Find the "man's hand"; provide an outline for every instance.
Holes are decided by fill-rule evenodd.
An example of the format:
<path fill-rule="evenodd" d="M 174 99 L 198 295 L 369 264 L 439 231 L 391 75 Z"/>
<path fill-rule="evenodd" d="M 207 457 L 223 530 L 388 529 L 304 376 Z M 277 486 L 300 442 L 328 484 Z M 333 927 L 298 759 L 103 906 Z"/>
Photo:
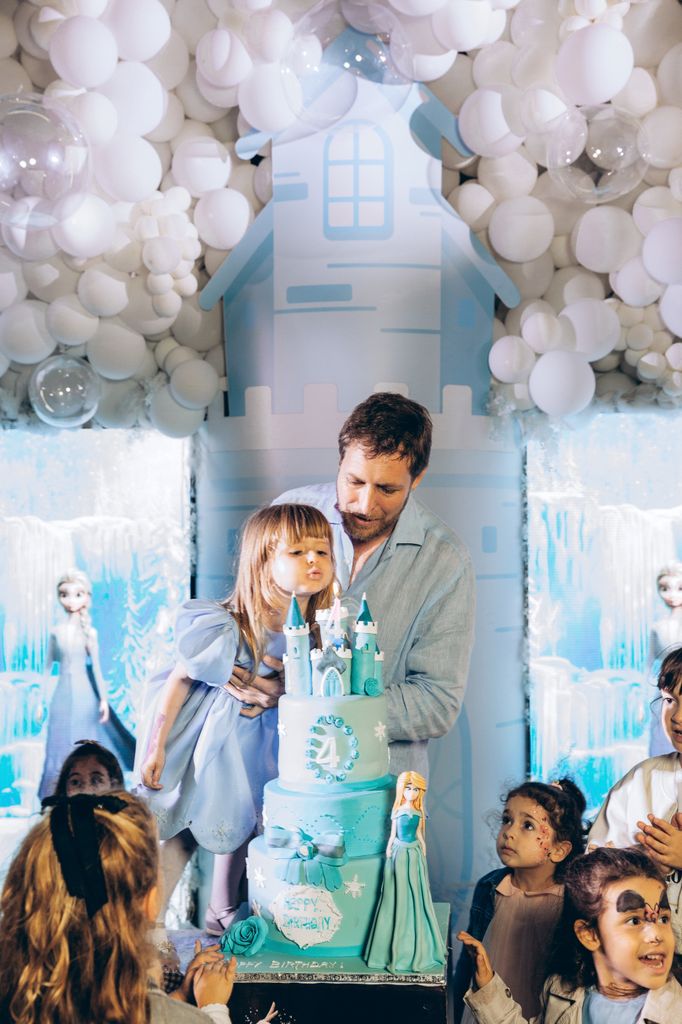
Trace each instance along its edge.
<path fill-rule="evenodd" d="M 229 681 L 225 685 L 225 689 L 236 699 L 259 707 L 263 710 L 276 706 L 284 690 L 283 662 L 267 654 L 262 660 L 268 667 L 273 669 L 273 675 L 265 677 L 257 676 L 249 682 L 250 671 L 235 665 Z"/>
<path fill-rule="evenodd" d="M 680 815 L 676 813 L 672 822 L 668 822 L 649 813 L 647 822 L 637 821 L 637 827 L 641 830 L 635 834 L 636 841 L 642 844 L 653 860 L 667 870 L 682 870 L 682 832 L 679 827 Z"/>

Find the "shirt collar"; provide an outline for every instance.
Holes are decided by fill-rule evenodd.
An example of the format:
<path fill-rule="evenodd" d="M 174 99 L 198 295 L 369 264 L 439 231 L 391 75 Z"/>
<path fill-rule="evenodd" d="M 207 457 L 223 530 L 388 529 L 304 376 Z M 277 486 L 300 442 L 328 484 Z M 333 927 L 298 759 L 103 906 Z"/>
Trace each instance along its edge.
<path fill-rule="evenodd" d="M 504 896 L 521 895 L 528 897 L 551 895 L 563 898 L 563 886 L 557 883 L 552 883 L 545 888 L 540 890 L 529 892 L 524 891 L 513 885 L 511 872 L 502 878 L 496 887 L 496 891 Z"/>
<path fill-rule="evenodd" d="M 387 550 L 392 551 L 396 546 L 404 544 L 420 546 L 424 543 L 425 533 L 419 504 L 411 493 L 394 529 L 387 542 Z"/>

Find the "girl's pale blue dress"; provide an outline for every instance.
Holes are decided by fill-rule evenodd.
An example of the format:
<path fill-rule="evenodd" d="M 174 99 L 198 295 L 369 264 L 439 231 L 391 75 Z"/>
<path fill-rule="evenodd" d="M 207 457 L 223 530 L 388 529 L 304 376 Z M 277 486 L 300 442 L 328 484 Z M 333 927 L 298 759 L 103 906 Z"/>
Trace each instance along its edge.
<path fill-rule="evenodd" d="M 173 725 L 166 743 L 166 760 L 160 780 L 163 788 L 157 792 L 141 785 L 141 770 L 156 714 L 170 669 L 152 678 L 147 685 L 135 761 L 138 794 L 145 798 L 157 819 L 161 839 L 168 839 L 188 828 L 200 846 L 214 853 L 232 853 L 251 835 L 259 821 L 265 783 L 277 775 L 277 708 L 269 709 L 253 719 L 239 715 L 242 704 L 223 689 L 235 665 L 252 668 L 251 652 L 240 640 L 237 624 L 229 611 L 215 601 L 191 600 L 180 608 L 176 622 L 176 656 L 188 676 L 194 681 Z M 267 653 L 281 659 L 285 648 L 283 633 L 270 633 Z M 261 675 L 273 674 L 271 669 L 261 664 Z"/>
<path fill-rule="evenodd" d="M 392 815 L 396 822 L 396 834 L 390 856 L 386 858 L 381 893 L 365 950 L 365 960 L 371 969 L 387 969 L 390 973 L 418 973 L 435 970 L 445 963 L 445 946 L 435 914 L 430 892 L 426 862 L 417 835 L 421 813 L 411 809 L 399 809 Z"/>

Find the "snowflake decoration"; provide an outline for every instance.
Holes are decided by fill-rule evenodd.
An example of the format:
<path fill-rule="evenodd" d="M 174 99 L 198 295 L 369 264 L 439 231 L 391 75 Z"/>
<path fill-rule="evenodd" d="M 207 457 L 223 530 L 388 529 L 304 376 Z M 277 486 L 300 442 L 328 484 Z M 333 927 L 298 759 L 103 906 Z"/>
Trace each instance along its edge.
<path fill-rule="evenodd" d="M 256 867 L 253 875 L 253 879 L 256 887 L 260 888 L 264 888 L 266 883 L 266 877 L 264 873 L 260 867 Z"/>
<path fill-rule="evenodd" d="M 344 881 L 345 894 L 349 895 L 354 899 L 360 898 L 362 895 L 362 891 L 365 887 L 366 883 L 359 882 L 357 872 L 351 881 Z"/>
<path fill-rule="evenodd" d="M 383 722 L 379 721 L 374 728 L 374 734 L 377 739 L 382 740 L 386 739 L 386 726 Z"/>
<path fill-rule="evenodd" d="M 277 726 L 278 737 L 286 737 L 287 733 L 286 729 L 286 725 L 280 721 L 278 721 Z"/>

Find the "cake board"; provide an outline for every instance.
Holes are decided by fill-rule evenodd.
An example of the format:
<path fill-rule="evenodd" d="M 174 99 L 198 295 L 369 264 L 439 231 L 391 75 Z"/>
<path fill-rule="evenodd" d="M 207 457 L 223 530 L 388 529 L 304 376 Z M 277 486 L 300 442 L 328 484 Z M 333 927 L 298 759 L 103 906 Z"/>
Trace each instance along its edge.
<path fill-rule="evenodd" d="M 448 989 L 449 967 L 449 949 L 444 967 L 434 973 L 393 975 L 385 971 L 372 970 L 358 957 L 330 958 L 322 951 L 316 956 L 298 957 L 262 948 L 255 956 L 238 958 L 238 975 L 229 1006 L 233 1024 L 256 1024 L 274 1001 L 279 1012 L 274 1024 L 370 1024 L 383 1020 L 417 1019 L 422 1024 L 451 1024 L 452 1010 Z M 206 946 L 206 935 L 196 930 L 169 933 L 178 950 L 184 971 L 193 954 L 193 943 L 198 936 Z M 436 916 L 445 942 L 449 940 L 450 906 L 446 903 L 435 903 Z"/>

